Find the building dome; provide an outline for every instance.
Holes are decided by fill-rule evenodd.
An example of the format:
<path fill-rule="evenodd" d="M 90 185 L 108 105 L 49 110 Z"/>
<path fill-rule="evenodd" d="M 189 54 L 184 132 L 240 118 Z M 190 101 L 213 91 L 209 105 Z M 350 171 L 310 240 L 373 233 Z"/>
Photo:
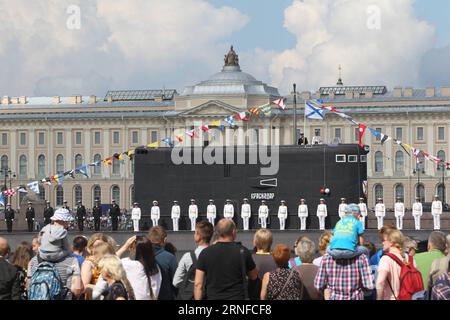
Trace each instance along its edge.
<path fill-rule="evenodd" d="M 181 96 L 192 95 L 213 95 L 236 94 L 251 94 L 262 95 L 279 96 L 278 90 L 265 84 L 261 81 L 256 80 L 252 75 L 241 71 L 239 64 L 238 56 L 231 47 L 230 51 L 225 56 L 225 63 L 222 71 L 213 75 L 206 80 L 199 83 L 193 86 L 186 87 Z"/>

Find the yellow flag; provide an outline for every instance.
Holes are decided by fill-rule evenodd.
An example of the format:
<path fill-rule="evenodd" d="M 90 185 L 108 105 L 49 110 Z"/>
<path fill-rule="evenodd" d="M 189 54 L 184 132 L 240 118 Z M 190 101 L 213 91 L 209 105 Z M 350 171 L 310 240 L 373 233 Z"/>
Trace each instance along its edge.
<path fill-rule="evenodd" d="M 149 148 L 158 148 L 159 146 L 159 142 L 153 142 L 155 143 L 147 144 L 148 149 Z"/>
<path fill-rule="evenodd" d="M 118 160 L 122 161 L 123 159 L 124 161 L 123 155 L 121 152 L 118 157 Z"/>
<path fill-rule="evenodd" d="M 219 120 L 215 121 L 214 121 L 208 126 L 212 126 L 217 127 L 221 126 L 221 121 Z"/>
<path fill-rule="evenodd" d="M 131 149 L 127 152 L 128 156 L 131 156 L 135 154 L 135 149 Z"/>
<path fill-rule="evenodd" d="M 414 149 L 413 148 L 413 147 L 405 143 L 402 143 L 403 146 L 410 150 Z"/>

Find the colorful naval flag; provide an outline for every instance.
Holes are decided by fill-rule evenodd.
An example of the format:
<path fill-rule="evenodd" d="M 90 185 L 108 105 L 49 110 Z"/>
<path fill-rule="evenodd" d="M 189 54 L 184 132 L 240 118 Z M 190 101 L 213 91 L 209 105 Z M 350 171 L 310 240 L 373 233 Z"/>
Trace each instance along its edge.
<path fill-rule="evenodd" d="M 251 108 L 247 110 L 252 114 L 256 116 L 259 116 L 261 114 L 261 110 L 258 108 Z"/>
<path fill-rule="evenodd" d="M 73 170 L 71 170 L 64 172 L 63 176 L 64 175 L 65 176 L 69 176 L 73 179 L 75 179 L 75 174 L 74 176 L 75 170 L 71 169 Z"/>
<path fill-rule="evenodd" d="M 28 193 L 27 189 L 25 189 L 27 188 L 23 186 L 19 186 L 17 189 L 18 192 L 24 193 Z"/>
<path fill-rule="evenodd" d="M 51 186 L 51 179 L 49 178 L 43 178 L 41 181 L 43 184 Z"/>
<path fill-rule="evenodd" d="M 363 124 L 359 124 L 358 127 L 359 141 L 359 145 L 362 147 L 364 147 L 364 145 L 362 141 L 363 136 L 367 128 L 367 126 Z"/>
<path fill-rule="evenodd" d="M 209 126 L 207 125 L 204 125 L 200 126 L 200 129 L 204 132 L 208 132 L 209 130 Z"/>
<path fill-rule="evenodd" d="M 55 176 L 51 176 L 51 180 L 55 181 L 58 185 L 62 185 L 63 183 L 63 175 L 57 175 Z"/>
<path fill-rule="evenodd" d="M 212 121 L 214 122 L 210 123 L 209 127 L 220 127 L 222 125 L 220 120 L 215 120 L 217 121 Z"/>
<path fill-rule="evenodd" d="M 108 166 L 111 166 L 113 162 L 113 157 L 109 157 L 111 158 L 104 159 L 102 162 Z"/>
<path fill-rule="evenodd" d="M 383 134 L 381 134 L 381 143 L 382 145 L 386 142 L 392 139 L 392 138 L 387 135 Z"/>
<path fill-rule="evenodd" d="M 235 125 L 233 116 L 230 116 L 224 119 L 225 121 L 226 122 L 231 126 L 233 127 Z"/>
<path fill-rule="evenodd" d="M 371 134 L 377 138 L 380 137 L 381 139 L 381 132 L 377 131 L 377 130 L 372 128 L 368 128 L 368 129 L 371 133 Z"/>
<path fill-rule="evenodd" d="M 177 135 L 175 136 L 178 141 L 179 143 L 180 141 L 180 143 L 184 141 L 184 139 L 183 135 L 179 134 L 175 134 Z"/>
<path fill-rule="evenodd" d="M 267 103 L 267 104 L 260 106 L 259 109 L 263 112 L 264 116 L 268 117 L 269 116 L 271 115 L 271 110 L 272 112 L 271 108 L 270 103 Z"/>
<path fill-rule="evenodd" d="M 157 140 L 156 142 L 152 142 L 154 143 L 147 144 L 147 148 L 157 148 L 159 147 L 159 143 Z"/>
<path fill-rule="evenodd" d="M 196 138 L 200 137 L 196 134 L 195 129 L 191 129 L 193 130 L 186 131 L 186 135 L 187 135 L 192 138 Z"/>
<path fill-rule="evenodd" d="M 271 102 L 276 105 L 280 108 L 280 109 L 285 110 L 286 108 L 285 102 L 286 98 L 281 98 L 279 99 L 278 99 L 274 101 Z"/>
<path fill-rule="evenodd" d="M 309 119 L 318 120 L 322 120 L 324 119 L 325 111 L 322 107 L 321 105 L 316 102 L 310 100 L 305 102 L 305 118 Z"/>
<path fill-rule="evenodd" d="M 0 195 L 0 204 L 3 206 L 5 206 L 5 197 L 2 192 Z"/>
<path fill-rule="evenodd" d="M 39 188 L 39 182 L 37 181 L 33 181 L 35 182 L 28 183 L 27 186 L 30 190 L 37 194 L 39 194 L 40 193 Z"/>
<path fill-rule="evenodd" d="M 167 145 L 172 148 L 174 147 L 174 145 L 173 141 L 169 138 L 162 139 L 162 141 Z"/>
<path fill-rule="evenodd" d="M 8 197 L 11 197 L 16 195 L 16 191 L 13 187 L 12 189 L 6 189 L 8 190 L 4 191 L 4 195 Z"/>
<path fill-rule="evenodd" d="M 79 168 L 76 171 L 82 174 L 88 178 L 89 178 L 89 175 L 87 166 L 83 166 Z"/>
<path fill-rule="evenodd" d="M 250 121 L 249 120 L 249 119 L 246 112 L 245 111 L 234 115 L 233 118 L 246 122 Z"/>

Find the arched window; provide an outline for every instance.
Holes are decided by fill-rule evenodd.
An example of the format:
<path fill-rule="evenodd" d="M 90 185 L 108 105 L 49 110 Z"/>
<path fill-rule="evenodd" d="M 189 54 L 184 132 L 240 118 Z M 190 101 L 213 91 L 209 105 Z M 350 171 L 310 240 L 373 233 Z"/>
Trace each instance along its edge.
<path fill-rule="evenodd" d="M 3 155 L 1 158 L 1 164 L 2 176 L 5 176 L 8 169 L 9 164 L 8 157 L 7 155 Z"/>
<path fill-rule="evenodd" d="M 25 179 L 27 176 L 27 159 L 25 155 L 21 155 L 19 159 L 19 178 L 21 179 Z"/>
<path fill-rule="evenodd" d="M 426 167 L 426 164 L 424 155 L 421 152 L 418 156 L 419 160 L 419 163 L 417 163 L 417 169 L 423 171 L 421 172 L 425 171 Z"/>
<path fill-rule="evenodd" d="M 112 198 L 120 207 L 120 190 L 119 186 L 115 185 L 113 187 L 112 185 L 111 192 Z"/>
<path fill-rule="evenodd" d="M 39 155 L 38 160 L 38 178 L 44 178 L 46 174 L 46 170 L 45 170 L 46 165 L 45 156 L 43 155 Z"/>
<path fill-rule="evenodd" d="M 101 164 L 94 166 L 94 175 L 101 175 Z M 96 154 L 94 157 L 94 162 L 96 163 L 101 161 L 101 156 L 100 154 Z"/>
<path fill-rule="evenodd" d="M 134 185 L 131 185 L 130 188 L 130 201 L 131 199 L 130 203 L 131 201 L 130 205 L 132 205 L 135 201 L 135 190 Z"/>
<path fill-rule="evenodd" d="M 134 158 L 132 158 L 130 159 L 131 169 L 131 174 L 134 174 L 135 168 L 135 163 Z"/>
<path fill-rule="evenodd" d="M 403 173 L 404 171 L 404 153 L 401 151 L 397 151 L 395 157 L 395 172 L 399 173 Z"/>
<path fill-rule="evenodd" d="M 59 154 L 56 158 L 56 168 L 57 174 L 61 174 L 64 173 L 64 159 L 63 155 Z"/>
<path fill-rule="evenodd" d="M 45 188 L 41 185 L 39 185 L 39 199 L 44 200 L 46 199 L 46 193 Z"/>
<path fill-rule="evenodd" d="M 83 164 L 83 160 L 81 155 L 79 154 L 78 153 L 75 157 L 75 167 L 78 168 L 82 166 Z"/>
<path fill-rule="evenodd" d="M 78 203 L 78 201 L 82 201 L 82 187 L 79 185 L 75 185 L 74 188 L 74 208 Z"/>
<path fill-rule="evenodd" d="M 397 184 L 395 187 L 395 199 L 400 198 L 403 203 L 404 201 L 404 186 L 401 184 Z"/>
<path fill-rule="evenodd" d="M 112 169 L 112 174 L 115 175 L 120 175 L 120 161 L 118 159 L 114 158 L 113 160 Z"/>
<path fill-rule="evenodd" d="M 55 203 L 57 207 L 63 205 L 64 198 L 64 194 L 63 187 L 61 186 L 56 186 L 55 190 L 56 198 L 56 203 Z"/>
<path fill-rule="evenodd" d="M 379 198 L 384 198 L 383 193 L 384 193 L 383 190 L 383 186 L 380 184 L 378 184 L 374 186 L 374 193 L 375 199 L 374 203 L 376 203 L 376 200 Z"/>
<path fill-rule="evenodd" d="M 444 163 L 438 163 L 437 168 L 437 170 L 445 169 L 446 167 L 445 163 L 446 159 L 446 156 L 445 151 L 441 150 L 437 153 L 437 157 Z"/>
<path fill-rule="evenodd" d="M 375 154 L 375 171 L 376 173 L 380 173 L 383 172 L 383 153 L 381 151 L 377 151 Z"/>
<path fill-rule="evenodd" d="M 92 195 L 92 203 L 94 207 L 95 201 L 97 198 L 101 204 L 101 187 L 99 185 L 95 185 L 93 188 Z"/>
<path fill-rule="evenodd" d="M 445 188 L 445 184 L 444 186 L 441 182 L 437 187 L 436 193 L 439 197 L 440 200 L 444 203 L 446 200 L 446 198 L 445 194 L 446 192 Z"/>
<path fill-rule="evenodd" d="M 418 197 L 419 198 L 421 203 L 424 203 L 425 201 L 425 188 L 423 184 L 421 183 L 416 186 L 416 197 Z"/>
<path fill-rule="evenodd" d="M 18 192 L 18 196 L 19 206 L 26 206 L 26 203 L 25 203 L 27 199 L 26 200 L 27 194 L 28 193 Z"/>

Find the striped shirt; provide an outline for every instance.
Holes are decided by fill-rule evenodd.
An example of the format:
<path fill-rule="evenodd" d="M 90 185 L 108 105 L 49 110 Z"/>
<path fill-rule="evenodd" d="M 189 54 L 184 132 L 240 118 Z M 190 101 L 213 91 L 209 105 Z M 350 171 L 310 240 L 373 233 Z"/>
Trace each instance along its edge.
<path fill-rule="evenodd" d="M 363 300 L 364 298 L 363 288 L 369 290 L 374 288 L 373 282 L 374 282 L 369 266 L 367 258 L 364 254 L 352 259 L 344 259 L 334 260 L 331 256 L 327 254 L 323 258 L 318 271 L 313 285 L 319 290 L 330 289 L 330 295 L 329 300 Z"/>
<path fill-rule="evenodd" d="M 443 274 L 437 279 L 435 284 L 432 289 L 432 300 L 450 300 L 450 275 L 448 272 L 445 274 Z"/>

